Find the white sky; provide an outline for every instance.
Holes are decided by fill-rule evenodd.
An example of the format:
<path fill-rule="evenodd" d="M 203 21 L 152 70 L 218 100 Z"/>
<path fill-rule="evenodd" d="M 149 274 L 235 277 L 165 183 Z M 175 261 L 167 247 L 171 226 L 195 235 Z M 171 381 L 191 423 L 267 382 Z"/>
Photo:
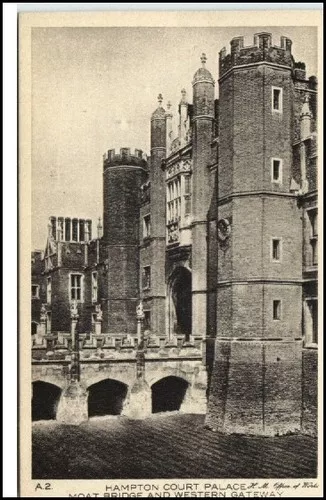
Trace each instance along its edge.
<path fill-rule="evenodd" d="M 218 79 L 218 52 L 225 46 L 229 53 L 229 42 L 234 36 L 245 35 L 245 45 L 252 45 L 254 32 L 267 31 L 273 33 L 273 43 L 279 46 L 281 34 L 293 40 L 292 52 L 296 61 L 306 61 L 308 77 L 317 73 L 317 41 L 315 28 L 292 27 L 280 28 L 264 27 L 242 28 L 32 28 L 32 174 L 32 248 L 44 249 L 49 215 L 93 218 L 93 235 L 95 236 L 97 219 L 102 213 L 102 157 L 105 151 L 112 148 L 128 147 L 142 149 L 149 154 L 150 115 L 157 106 L 157 95 L 161 92 L 164 98 L 163 107 L 169 99 L 176 115 L 181 89 L 185 87 L 190 103 L 192 98 L 191 82 L 194 73 L 200 66 L 200 54 L 205 51 L 207 58 L 207 66 L 214 78 Z M 216 98 L 219 90 L 216 84 Z"/>

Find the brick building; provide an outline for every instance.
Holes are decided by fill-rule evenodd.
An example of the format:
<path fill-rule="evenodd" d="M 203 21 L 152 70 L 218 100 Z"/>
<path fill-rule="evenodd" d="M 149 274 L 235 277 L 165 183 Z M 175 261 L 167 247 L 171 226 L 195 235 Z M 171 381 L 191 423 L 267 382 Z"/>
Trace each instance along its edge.
<path fill-rule="evenodd" d="M 216 99 L 215 79 L 206 67 L 205 53 L 201 58 L 202 65 L 192 78 L 193 96 L 190 100 L 183 89 L 177 111 L 180 125 L 173 131 L 173 113 L 169 101 L 164 110 L 162 95 L 150 120 L 151 148 L 148 158 L 141 150 L 108 150 L 103 159 L 103 229 L 99 222 L 97 238 L 92 238 L 91 221 L 59 217 L 51 217 L 45 253 L 34 252 L 32 259 L 32 332 L 54 340 L 71 331 L 71 305 L 76 302 L 78 310 L 77 332 L 90 343 L 95 335 L 138 339 L 136 307 L 141 299 L 144 311 L 142 325 L 145 341 L 165 338 L 166 345 L 192 346 L 195 338 L 201 338 L 204 346 L 201 364 L 208 372 L 207 425 L 229 432 L 249 432 L 271 434 L 300 428 L 312 433 L 316 426 L 317 306 L 317 159 L 316 146 L 317 82 L 314 76 L 307 78 L 304 63 L 295 61 L 291 51 L 292 40 L 281 36 L 280 46 L 273 44 L 271 33 L 257 33 L 251 46 L 244 46 L 242 36 L 232 39 L 230 54 L 223 48 L 219 54 L 219 91 Z M 170 359 L 160 356 L 161 367 Z M 201 395 L 206 393 L 206 385 L 202 384 Z"/>

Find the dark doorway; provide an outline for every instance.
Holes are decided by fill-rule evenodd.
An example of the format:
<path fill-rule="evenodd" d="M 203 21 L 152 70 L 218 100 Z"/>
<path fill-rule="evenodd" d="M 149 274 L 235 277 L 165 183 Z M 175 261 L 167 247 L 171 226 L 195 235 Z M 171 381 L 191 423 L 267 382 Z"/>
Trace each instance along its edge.
<path fill-rule="evenodd" d="M 127 385 L 112 379 L 107 379 L 90 386 L 88 400 L 88 417 L 111 415 L 120 415 L 123 408 L 123 404 L 127 394 L 128 389 Z"/>
<path fill-rule="evenodd" d="M 162 379 L 152 385 L 152 413 L 155 413 L 171 411 L 175 411 L 179 410 L 183 401 L 189 384 L 183 379 L 178 377 L 170 376 Z"/>
<path fill-rule="evenodd" d="M 32 384 L 33 395 L 32 396 L 32 421 L 45 420 L 55 420 L 56 418 L 57 407 L 59 402 L 61 393 L 61 389 L 57 386 L 53 384 L 40 381 L 37 381 Z"/>
<path fill-rule="evenodd" d="M 172 299 L 175 315 L 173 329 L 175 334 L 183 334 L 188 339 L 191 334 L 192 324 L 192 279 L 191 272 L 187 269 L 181 266 L 176 272 L 172 284 Z"/>

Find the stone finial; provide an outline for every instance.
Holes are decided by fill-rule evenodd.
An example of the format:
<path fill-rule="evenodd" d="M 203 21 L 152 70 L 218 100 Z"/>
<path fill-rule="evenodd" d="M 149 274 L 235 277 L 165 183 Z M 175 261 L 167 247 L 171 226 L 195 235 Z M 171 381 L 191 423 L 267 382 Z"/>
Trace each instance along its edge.
<path fill-rule="evenodd" d="M 181 103 L 186 103 L 186 90 L 183 88 L 181 91 L 181 97 L 182 95 L 181 99 Z"/>
<path fill-rule="evenodd" d="M 207 60 L 207 58 L 205 53 L 202 53 L 201 58 L 200 57 L 202 64 L 202 65 L 204 68 Z"/>
<path fill-rule="evenodd" d="M 158 95 L 158 99 L 159 107 L 163 106 L 162 105 L 163 99 L 163 97 L 161 93 Z"/>

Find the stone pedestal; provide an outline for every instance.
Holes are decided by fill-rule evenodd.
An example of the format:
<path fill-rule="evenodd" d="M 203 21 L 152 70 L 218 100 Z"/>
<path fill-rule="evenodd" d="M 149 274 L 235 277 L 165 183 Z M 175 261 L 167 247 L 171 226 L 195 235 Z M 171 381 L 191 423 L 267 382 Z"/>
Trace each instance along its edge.
<path fill-rule="evenodd" d="M 229 433 L 272 435 L 283 434 L 300 430 L 301 422 L 302 374 L 302 341 L 297 341 L 221 340 L 217 340 L 215 347 L 215 358 L 211 381 L 206 425 L 219 431 Z"/>
<path fill-rule="evenodd" d="M 46 322 L 45 320 L 41 320 L 37 327 L 37 337 L 40 338 L 45 336 L 46 334 Z"/>
<path fill-rule="evenodd" d="M 83 422 L 88 420 L 88 394 L 86 390 L 81 386 L 79 382 L 73 380 L 69 385 L 63 392 L 59 403 L 56 417 L 57 421 L 63 424 L 74 425 L 78 425 Z"/>
<path fill-rule="evenodd" d="M 102 322 L 100 321 L 95 321 L 95 335 L 100 335 L 102 331 Z"/>

